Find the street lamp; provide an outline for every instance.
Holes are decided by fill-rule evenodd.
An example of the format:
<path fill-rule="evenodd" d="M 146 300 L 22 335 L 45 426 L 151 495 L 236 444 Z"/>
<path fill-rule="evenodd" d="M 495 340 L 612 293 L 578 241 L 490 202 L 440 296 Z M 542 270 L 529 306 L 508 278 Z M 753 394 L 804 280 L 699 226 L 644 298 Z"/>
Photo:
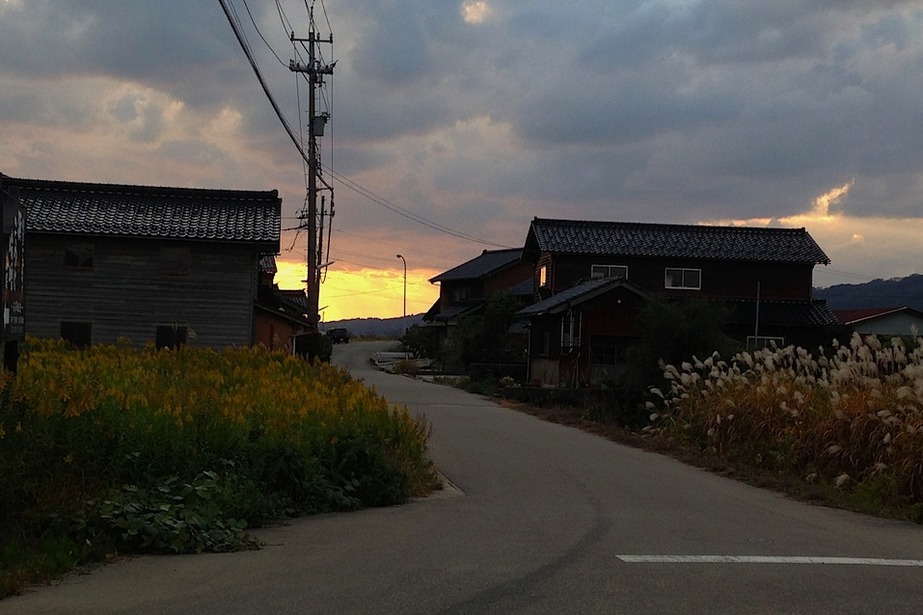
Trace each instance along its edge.
<path fill-rule="evenodd" d="M 406 308 L 407 286 L 407 267 L 406 260 L 401 254 L 397 254 L 396 257 L 401 259 L 403 263 L 403 315 L 406 319 Z"/>

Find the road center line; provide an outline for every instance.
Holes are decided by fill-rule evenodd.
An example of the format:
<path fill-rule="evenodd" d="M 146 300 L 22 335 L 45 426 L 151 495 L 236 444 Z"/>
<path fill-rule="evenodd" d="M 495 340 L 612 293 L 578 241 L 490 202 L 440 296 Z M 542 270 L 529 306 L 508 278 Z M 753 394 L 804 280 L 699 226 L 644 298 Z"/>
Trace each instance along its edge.
<path fill-rule="evenodd" d="M 923 567 L 923 560 L 903 559 L 832 557 L 800 556 L 751 556 L 729 555 L 617 555 L 616 558 L 627 563 L 727 564 L 788 564 L 885 566 L 898 567 Z"/>

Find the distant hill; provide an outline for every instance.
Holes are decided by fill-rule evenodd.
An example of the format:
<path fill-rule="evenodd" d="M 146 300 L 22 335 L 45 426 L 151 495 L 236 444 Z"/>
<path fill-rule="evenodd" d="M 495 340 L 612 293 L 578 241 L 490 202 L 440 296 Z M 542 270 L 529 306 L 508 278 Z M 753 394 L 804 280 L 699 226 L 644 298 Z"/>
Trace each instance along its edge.
<path fill-rule="evenodd" d="M 814 297 L 827 300 L 828 306 L 834 309 L 846 309 L 884 307 L 899 307 L 906 306 L 923 312 L 923 274 L 914 274 L 904 278 L 878 279 L 863 284 L 844 284 L 823 288 L 814 289 Z"/>
<path fill-rule="evenodd" d="M 379 318 L 371 318 L 349 319 L 320 323 L 322 332 L 334 327 L 344 327 L 349 330 L 351 337 L 374 337 L 400 339 L 408 327 L 417 324 L 423 324 L 422 314 L 383 319 Z"/>

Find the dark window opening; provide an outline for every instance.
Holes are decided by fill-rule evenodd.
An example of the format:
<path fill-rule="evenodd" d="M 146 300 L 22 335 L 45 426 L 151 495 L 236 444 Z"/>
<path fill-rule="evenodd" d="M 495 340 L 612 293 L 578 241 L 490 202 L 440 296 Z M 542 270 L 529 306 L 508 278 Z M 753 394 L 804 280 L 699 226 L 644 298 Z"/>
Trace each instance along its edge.
<path fill-rule="evenodd" d="M 90 346 L 91 342 L 91 323 L 87 322 L 61 322 L 60 337 L 65 341 L 78 348 L 86 348 Z"/>
<path fill-rule="evenodd" d="M 187 343 L 187 327 L 176 325 L 159 325 L 156 330 L 156 348 L 161 349 L 165 348 L 170 349 L 176 349 Z"/>
<path fill-rule="evenodd" d="M 628 280 L 628 267 L 621 265 L 591 265 L 591 279 L 608 278 L 615 278 L 619 277 Z"/>
<path fill-rule="evenodd" d="M 92 270 L 94 266 L 94 250 L 92 244 L 73 244 L 65 247 L 64 264 L 67 269 Z"/>
<path fill-rule="evenodd" d="M 627 358 L 624 352 L 620 352 L 620 339 L 612 336 L 591 336 L 590 341 L 590 359 L 592 364 L 599 365 L 607 365 L 611 366 L 624 364 Z"/>

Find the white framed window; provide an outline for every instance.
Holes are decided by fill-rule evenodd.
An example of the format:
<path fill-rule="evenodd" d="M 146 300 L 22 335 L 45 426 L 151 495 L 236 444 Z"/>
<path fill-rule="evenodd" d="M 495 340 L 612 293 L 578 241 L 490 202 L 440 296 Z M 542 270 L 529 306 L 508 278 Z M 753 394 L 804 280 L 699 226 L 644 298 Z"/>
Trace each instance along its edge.
<path fill-rule="evenodd" d="M 547 265 L 542 265 L 539 269 L 539 287 L 548 287 L 548 269 Z"/>
<path fill-rule="evenodd" d="M 621 265 L 591 265 L 591 279 L 608 278 L 614 278 L 619 277 L 628 280 L 628 267 Z"/>
<path fill-rule="evenodd" d="M 701 269 L 685 268 L 665 268 L 665 288 L 670 289 L 701 290 Z"/>

